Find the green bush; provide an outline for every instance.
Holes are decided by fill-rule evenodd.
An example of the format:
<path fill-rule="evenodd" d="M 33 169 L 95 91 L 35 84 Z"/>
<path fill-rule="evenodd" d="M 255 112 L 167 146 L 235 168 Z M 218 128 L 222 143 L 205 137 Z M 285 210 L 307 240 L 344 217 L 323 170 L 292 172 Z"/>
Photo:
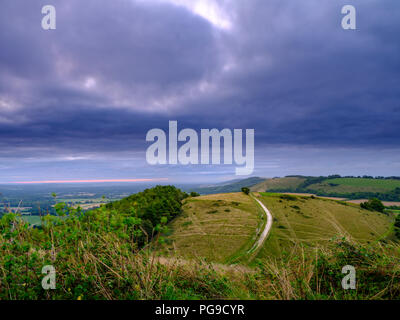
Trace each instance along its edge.
<path fill-rule="evenodd" d="M 374 198 L 371 199 L 367 201 L 369 202 L 364 202 L 360 204 L 360 207 L 371 211 L 377 211 L 383 213 L 385 208 L 385 207 L 382 202 L 378 199 Z"/>
<path fill-rule="evenodd" d="M 199 193 L 195 192 L 190 192 L 189 196 L 192 197 L 198 197 L 201 195 Z"/>
<path fill-rule="evenodd" d="M 293 201 L 297 200 L 297 197 L 296 197 L 292 195 L 284 194 L 279 197 L 284 200 Z"/>

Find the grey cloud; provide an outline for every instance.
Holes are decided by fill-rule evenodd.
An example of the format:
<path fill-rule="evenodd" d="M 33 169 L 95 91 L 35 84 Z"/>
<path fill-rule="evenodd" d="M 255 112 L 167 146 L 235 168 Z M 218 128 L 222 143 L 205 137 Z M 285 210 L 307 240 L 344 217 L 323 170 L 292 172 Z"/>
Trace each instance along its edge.
<path fill-rule="evenodd" d="M 400 103 L 399 79 L 400 71 L 400 5 L 398 1 L 354 0 L 358 15 L 358 31 L 344 31 L 340 26 L 342 1 L 293 1 L 271 0 L 227 1 L 218 2 L 231 18 L 232 30 L 215 29 L 208 21 L 179 6 L 153 1 L 116 0 L 112 1 L 37 1 L 3 0 L 1 5 L 0 18 L 0 61 L 0 160 L 17 155 L 22 158 L 52 150 L 54 154 L 87 152 L 98 153 L 144 152 L 146 145 L 144 138 L 147 131 L 158 127 L 166 129 L 170 120 L 178 120 L 180 128 L 256 128 L 256 149 L 262 154 L 268 144 L 313 147 L 382 149 L 399 147 Z M 57 31 L 46 32 L 40 29 L 40 7 L 48 2 L 56 5 L 58 17 Z"/>

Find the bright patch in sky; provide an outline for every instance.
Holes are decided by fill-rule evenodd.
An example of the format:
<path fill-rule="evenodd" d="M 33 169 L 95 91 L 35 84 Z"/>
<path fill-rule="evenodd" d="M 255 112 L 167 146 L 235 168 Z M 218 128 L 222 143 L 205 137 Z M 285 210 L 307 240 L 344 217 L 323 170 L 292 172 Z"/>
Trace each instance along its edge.
<path fill-rule="evenodd" d="M 85 82 L 84 86 L 88 89 L 90 89 L 94 87 L 95 85 L 96 87 L 96 80 L 94 78 L 90 77 L 88 77 L 85 81 Z"/>
<path fill-rule="evenodd" d="M 228 30 L 232 28 L 231 22 L 228 16 L 220 6 L 217 1 L 213 0 L 160 0 L 172 3 L 176 5 L 184 7 L 207 20 L 215 26 L 221 29 Z"/>

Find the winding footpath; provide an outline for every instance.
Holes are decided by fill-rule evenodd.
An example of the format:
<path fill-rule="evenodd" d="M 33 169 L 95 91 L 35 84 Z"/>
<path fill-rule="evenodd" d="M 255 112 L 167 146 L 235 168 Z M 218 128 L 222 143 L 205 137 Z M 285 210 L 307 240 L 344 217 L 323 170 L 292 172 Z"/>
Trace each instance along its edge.
<path fill-rule="evenodd" d="M 257 250 L 261 247 L 268 235 L 271 229 L 273 220 L 272 214 L 270 212 L 264 204 L 253 196 L 250 196 L 256 201 L 257 201 L 264 211 L 267 217 L 267 221 L 265 225 L 265 227 L 260 236 L 253 246 L 249 251 L 249 253 L 253 252 Z"/>

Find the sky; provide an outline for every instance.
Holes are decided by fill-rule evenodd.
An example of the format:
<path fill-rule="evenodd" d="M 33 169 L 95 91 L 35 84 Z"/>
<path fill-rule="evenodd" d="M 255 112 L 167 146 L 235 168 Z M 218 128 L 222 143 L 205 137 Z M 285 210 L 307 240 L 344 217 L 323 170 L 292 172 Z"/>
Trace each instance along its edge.
<path fill-rule="evenodd" d="M 146 161 L 146 133 L 155 127 L 168 131 L 168 121 L 177 120 L 179 129 L 255 129 L 255 168 L 252 176 L 274 177 L 294 174 L 315 175 L 400 175 L 400 2 L 396 0 L 245 0 L 67 0 L 1 0 L 0 9 L 0 183 L 41 181 L 114 180 L 149 179 L 176 182 L 216 182 L 235 178 L 235 165 L 149 165 Z M 347 4 L 353 4 L 357 11 L 357 30 L 345 30 L 341 27 L 342 7 Z M 51 4 L 56 8 L 57 30 L 42 30 L 42 6 Z"/>

